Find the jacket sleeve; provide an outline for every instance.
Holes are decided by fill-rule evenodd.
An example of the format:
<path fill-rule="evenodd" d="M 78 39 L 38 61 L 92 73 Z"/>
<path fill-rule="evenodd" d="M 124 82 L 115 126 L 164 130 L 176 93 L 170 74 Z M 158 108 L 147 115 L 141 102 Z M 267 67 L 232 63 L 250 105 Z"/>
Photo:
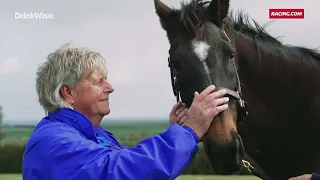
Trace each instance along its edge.
<path fill-rule="evenodd" d="M 189 127 L 182 127 L 176 124 L 172 124 L 165 132 L 144 140 L 139 143 L 136 147 L 117 150 L 104 147 L 92 141 L 81 138 L 77 134 L 59 135 L 59 137 L 50 142 L 52 150 L 48 152 L 48 156 L 51 156 L 53 164 L 51 170 L 53 179 L 84 179 L 88 180 L 92 179 L 125 180 L 169 180 L 174 179 L 182 173 L 185 168 L 190 162 L 198 150 L 197 144 L 199 140 L 195 133 Z"/>
<path fill-rule="evenodd" d="M 320 180 L 320 174 L 318 174 L 314 172 L 313 174 L 312 172 L 312 175 L 311 180 Z"/>

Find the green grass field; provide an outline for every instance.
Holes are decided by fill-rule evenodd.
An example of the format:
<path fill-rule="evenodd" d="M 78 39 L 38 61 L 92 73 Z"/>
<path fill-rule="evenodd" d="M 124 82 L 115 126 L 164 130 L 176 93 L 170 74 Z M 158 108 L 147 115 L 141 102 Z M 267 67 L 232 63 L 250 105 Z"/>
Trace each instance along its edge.
<path fill-rule="evenodd" d="M 259 178 L 252 176 L 217 176 L 195 175 L 183 175 L 175 179 L 178 180 L 259 180 Z"/>
<path fill-rule="evenodd" d="M 33 128 L 29 127 L 5 127 L 4 126 L 3 131 L 6 137 L 19 137 L 17 138 L 24 137 L 29 137 L 32 132 Z"/>
<path fill-rule="evenodd" d="M 131 134 L 131 135 L 136 134 L 144 134 L 147 136 L 155 135 L 156 134 L 162 132 L 166 130 L 168 126 L 168 122 L 166 121 L 158 121 L 160 120 L 152 121 L 109 121 L 105 120 L 101 125 L 116 136 L 119 136 Z M 4 126 L 3 129 L 3 133 L 4 131 L 6 137 L 29 137 L 33 131 L 33 127 L 27 126 Z"/>
<path fill-rule="evenodd" d="M 252 176 L 214 176 L 196 175 L 198 176 L 192 175 L 183 175 L 175 179 L 178 180 L 256 180 L 260 179 Z M 3 180 L 21 180 L 21 174 L 0 174 L 0 179 Z"/>

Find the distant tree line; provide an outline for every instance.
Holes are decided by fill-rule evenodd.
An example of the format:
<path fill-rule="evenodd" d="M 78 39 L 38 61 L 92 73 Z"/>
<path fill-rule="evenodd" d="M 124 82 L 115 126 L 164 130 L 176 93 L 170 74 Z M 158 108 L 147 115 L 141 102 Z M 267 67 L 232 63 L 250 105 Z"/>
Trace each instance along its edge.
<path fill-rule="evenodd" d="M 2 106 L 0 106 L 0 140 L 4 137 L 3 128 L 2 130 L 3 124 L 3 117 Z"/>

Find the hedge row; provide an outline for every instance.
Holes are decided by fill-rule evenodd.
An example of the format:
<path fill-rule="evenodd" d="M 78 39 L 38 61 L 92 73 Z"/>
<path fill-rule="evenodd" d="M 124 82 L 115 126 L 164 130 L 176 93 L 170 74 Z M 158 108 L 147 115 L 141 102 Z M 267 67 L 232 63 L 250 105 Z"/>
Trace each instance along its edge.
<path fill-rule="evenodd" d="M 25 143 L 14 143 L 12 144 L 2 144 L 0 147 L 0 173 L 21 173 L 22 165 L 21 163 L 25 146 Z M 211 174 L 213 173 L 207 161 L 205 160 L 203 151 L 202 146 L 202 144 L 199 144 L 200 149 L 196 156 L 192 161 L 187 167 L 184 172 L 184 174 Z M 133 147 L 134 146 L 138 143 L 140 138 L 131 137 L 124 140 L 126 141 L 120 141 L 124 144 L 129 147 Z M 248 174 L 250 173 L 245 170 L 244 171 L 239 174 Z"/>

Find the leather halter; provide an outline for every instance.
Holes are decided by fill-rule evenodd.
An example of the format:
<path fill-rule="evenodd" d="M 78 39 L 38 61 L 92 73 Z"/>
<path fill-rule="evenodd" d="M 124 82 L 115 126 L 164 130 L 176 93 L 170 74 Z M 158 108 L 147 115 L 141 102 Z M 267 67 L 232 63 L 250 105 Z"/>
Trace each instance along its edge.
<path fill-rule="evenodd" d="M 235 92 L 234 90 L 228 88 L 222 87 L 217 87 L 216 90 L 223 89 L 224 89 L 228 92 L 226 94 L 234 98 L 238 101 L 238 105 L 240 105 L 237 107 L 238 115 L 238 121 L 236 122 L 241 122 L 246 118 L 248 114 L 247 107 L 247 103 L 242 99 L 241 88 L 241 84 L 240 79 L 238 73 L 238 69 L 236 64 L 235 57 L 232 60 L 234 66 L 236 71 L 237 84 L 237 88 Z M 176 101 L 179 102 L 180 100 L 180 90 L 177 84 L 176 70 L 172 64 L 170 56 L 168 58 L 168 65 L 170 69 L 171 79 L 171 81 L 173 93 L 176 97 Z M 229 41 L 231 42 L 231 41 L 228 35 L 224 32 Z"/>

